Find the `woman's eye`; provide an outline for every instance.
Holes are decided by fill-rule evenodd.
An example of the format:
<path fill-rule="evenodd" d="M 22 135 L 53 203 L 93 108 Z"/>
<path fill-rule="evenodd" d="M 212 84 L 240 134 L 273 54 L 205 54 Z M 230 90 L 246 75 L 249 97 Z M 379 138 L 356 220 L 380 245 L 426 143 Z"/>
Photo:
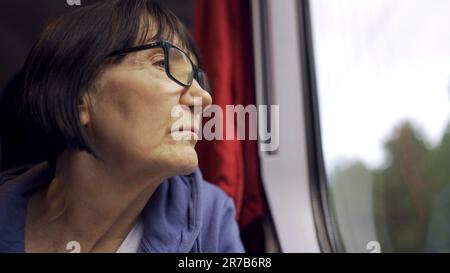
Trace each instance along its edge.
<path fill-rule="evenodd" d="M 153 65 L 163 69 L 165 68 L 165 62 L 164 60 L 160 60 L 155 62 L 154 61 Z"/>

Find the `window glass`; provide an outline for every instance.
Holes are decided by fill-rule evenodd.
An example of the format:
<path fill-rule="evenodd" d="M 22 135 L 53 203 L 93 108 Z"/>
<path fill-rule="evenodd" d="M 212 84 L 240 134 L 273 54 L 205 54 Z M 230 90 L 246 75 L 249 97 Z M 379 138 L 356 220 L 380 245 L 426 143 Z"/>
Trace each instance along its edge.
<path fill-rule="evenodd" d="M 450 252 L 450 87 L 450 0 L 339 0 L 310 0 L 313 41 L 323 155 L 325 162 L 331 212 L 333 216 L 341 251 L 358 252 Z"/>

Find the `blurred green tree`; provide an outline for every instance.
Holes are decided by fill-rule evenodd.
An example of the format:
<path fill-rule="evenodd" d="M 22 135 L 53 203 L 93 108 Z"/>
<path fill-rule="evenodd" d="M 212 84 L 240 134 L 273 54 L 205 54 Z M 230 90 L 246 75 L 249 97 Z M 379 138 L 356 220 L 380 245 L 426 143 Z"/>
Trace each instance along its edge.
<path fill-rule="evenodd" d="M 339 236 L 344 246 L 357 245 L 351 241 L 349 234 L 364 234 L 357 230 L 349 231 L 353 226 L 344 221 L 360 221 L 364 218 L 361 209 L 350 208 L 348 204 L 350 200 L 356 204 L 364 204 L 360 200 L 365 197 L 373 202 L 371 207 L 362 207 L 370 217 L 373 213 L 376 236 L 382 247 L 382 252 L 411 252 L 434 251 L 450 251 L 450 133 L 450 124 L 437 146 L 433 147 L 427 143 L 423 135 L 411 122 L 404 122 L 395 128 L 393 134 L 385 143 L 386 161 L 382 168 L 370 169 L 361 161 L 348 162 L 335 169 L 330 176 L 330 195 L 333 204 L 332 209 L 336 220 L 336 224 L 339 228 L 344 227 L 346 231 L 340 231 Z M 367 196 L 367 189 L 371 190 L 372 196 Z M 365 242 L 361 241 L 360 246 Z"/>

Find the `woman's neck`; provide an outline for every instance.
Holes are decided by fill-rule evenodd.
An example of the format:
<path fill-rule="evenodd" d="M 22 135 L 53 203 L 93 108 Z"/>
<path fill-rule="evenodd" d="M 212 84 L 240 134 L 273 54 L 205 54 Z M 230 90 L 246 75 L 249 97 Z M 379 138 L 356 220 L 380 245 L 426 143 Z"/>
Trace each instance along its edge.
<path fill-rule="evenodd" d="M 86 152 L 76 151 L 65 151 L 58 159 L 54 178 L 46 188 L 32 196 L 28 205 L 28 209 L 26 233 L 26 252 L 70 252 L 66 248 L 67 243 L 74 240 L 81 245 L 81 252 L 115 252 L 131 229 L 148 200 L 165 177 L 148 174 L 159 172 L 134 173 L 126 172 L 124 168 L 111 167 Z"/>

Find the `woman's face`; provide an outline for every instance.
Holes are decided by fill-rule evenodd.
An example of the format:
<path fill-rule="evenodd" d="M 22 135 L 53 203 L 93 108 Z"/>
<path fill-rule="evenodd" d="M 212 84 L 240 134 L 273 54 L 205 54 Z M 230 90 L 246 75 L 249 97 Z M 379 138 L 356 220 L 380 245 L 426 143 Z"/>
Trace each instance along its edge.
<path fill-rule="evenodd" d="M 89 102 L 80 115 L 81 120 L 87 129 L 90 138 L 99 157 L 113 167 L 130 168 L 135 171 L 157 171 L 167 176 L 191 173 L 199 162 L 194 148 L 197 141 L 189 130 L 192 125 L 199 129 L 200 113 L 193 112 L 194 98 L 201 98 L 201 105 L 195 105 L 204 107 L 211 104 L 211 96 L 194 81 L 191 87 L 187 88 L 176 83 L 167 76 L 163 67 L 164 55 L 161 47 L 128 54 L 119 64 L 110 66 L 104 70 L 98 78 L 94 90 L 88 92 Z M 184 125 L 188 130 L 174 134 L 183 134 L 182 140 L 176 140 L 171 134 L 174 124 Z M 177 117 L 171 117 L 172 109 L 178 105 L 186 106 L 182 115 Z"/>

